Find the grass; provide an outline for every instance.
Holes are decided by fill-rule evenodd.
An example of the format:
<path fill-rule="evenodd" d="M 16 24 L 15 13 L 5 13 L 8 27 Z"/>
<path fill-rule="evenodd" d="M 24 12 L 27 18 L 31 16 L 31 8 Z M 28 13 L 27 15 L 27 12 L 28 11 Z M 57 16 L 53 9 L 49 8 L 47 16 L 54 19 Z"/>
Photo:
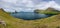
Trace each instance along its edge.
<path fill-rule="evenodd" d="M 59 28 L 60 24 L 60 14 L 52 16 L 47 18 L 34 20 L 24 20 L 16 18 L 15 18 L 11 16 L 7 13 L 3 11 L 0 10 L 0 19 L 1 19 L 6 22 L 7 26 L 5 27 L 1 25 L 0 26 L 0 27 L 4 28 L 2 27 L 7 28 Z"/>

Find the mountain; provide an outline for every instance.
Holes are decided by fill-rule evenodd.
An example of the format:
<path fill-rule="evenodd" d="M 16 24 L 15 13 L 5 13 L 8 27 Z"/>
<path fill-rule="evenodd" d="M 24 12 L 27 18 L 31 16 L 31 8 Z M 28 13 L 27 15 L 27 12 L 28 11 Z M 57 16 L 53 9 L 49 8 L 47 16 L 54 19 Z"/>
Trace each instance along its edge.
<path fill-rule="evenodd" d="M 48 7 L 50 8 L 48 8 L 44 11 L 53 11 L 60 12 L 60 11 L 57 10 L 53 8 Z"/>
<path fill-rule="evenodd" d="M 53 8 L 48 8 L 43 12 L 46 14 L 50 14 L 54 15 L 55 14 L 59 14 L 60 12 L 60 11 L 57 10 Z"/>
<path fill-rule="evenodd" d="M 0 12 L 1 11 L 5 12 L 3 8 L 0 8 Z"/>
<path fill-rule="evenodd" d="M 38 13 L 42 14 L 40 13 L 45 14 L 49 14 L 53 15 L 58 14 L 60 13 L 60 11 L 57 10 L 53 8 L 48 7 L 50 8 L 48 8 L 45 10 L 36 9 L 34 12 Z"/>
<path fill-rule="evenodd" d="M 34 20 L 24 20 L 12 17 L 13 16 L 9 16 L 11 15 L 5 12 L 0 9 L 0 19 L 4 21 L 5 21 L 6 25 L 7 24 L 6 28 L 59 28 L 60 26 L 60 14 L 59 14 L 46 18 Z M 5 27 L 1 25 L 0 25 L 0 27 Z"/>

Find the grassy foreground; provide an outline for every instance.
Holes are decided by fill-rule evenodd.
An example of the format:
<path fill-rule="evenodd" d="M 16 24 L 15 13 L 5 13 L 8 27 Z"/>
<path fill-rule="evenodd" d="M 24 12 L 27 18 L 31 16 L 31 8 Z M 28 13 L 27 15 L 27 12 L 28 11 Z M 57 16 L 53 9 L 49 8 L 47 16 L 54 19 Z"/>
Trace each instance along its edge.
<path fill-rule="evenodd" d="M 11 16 L 7 13 L 1 10 L 0 11 L 0 19 L 1 19 L 6 22 L 7 26 L 5 27 L 1 25 L 0 24 L 0 28 L 2 27 L 3 28 L 3 27 L 6 28 L 59 28 L 60 26 L 60 14 L 52 16 L 47 18 L 34 20 L 24 20 L 15 18 Z"/>

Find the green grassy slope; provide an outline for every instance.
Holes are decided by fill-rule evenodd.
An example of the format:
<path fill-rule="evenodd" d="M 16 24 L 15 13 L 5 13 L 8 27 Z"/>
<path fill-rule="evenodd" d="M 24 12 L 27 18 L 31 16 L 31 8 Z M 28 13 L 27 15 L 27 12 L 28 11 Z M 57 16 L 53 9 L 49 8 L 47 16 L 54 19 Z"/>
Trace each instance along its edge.
<path fill-rule="evenodd" d="M 47 18 L 34 20 L 24 20 L 15 18 L 11 16 L 7 13 L 1 10 L 0 11 L 0 19 L 1 19 L 6 22 L 7 25 L 6 28 L 56 28 L 60 27 L 60 14 L 52 16 Z M 1 25 L 0 25 L 0 27 L 5 27 Z"/>

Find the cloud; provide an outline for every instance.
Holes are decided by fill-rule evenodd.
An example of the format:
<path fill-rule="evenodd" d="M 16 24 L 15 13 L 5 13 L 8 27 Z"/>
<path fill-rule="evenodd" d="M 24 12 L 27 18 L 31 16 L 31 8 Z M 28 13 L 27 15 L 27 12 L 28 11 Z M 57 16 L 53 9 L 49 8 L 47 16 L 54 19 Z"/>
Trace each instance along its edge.
<path fill-rule="evenodd" d="M 45 9 L 49 7 L 54 8 L 58 10 L 60 9 L 60 5 L 58 4 L 54 1 L 50 1 L 48 2 L 43 2 L 39 4 L 38 4 L 36 8 L 39 9 L 45 10 Z"/>
<path fill-rule="evenodd" d="M 44 10 L 49 7 L 55 8 L 59 10 L 60 9 L 60 5 L 55 1 L 48 0 L 50 1 L 46 0 L 45 1 L 43 0 L 1 0 L 0 3 L 0 7 L 4 8 L 5 11 L 9 11 L 14 12 L 15 10 L 19 12 L 20 11 L 29 12 L 33 12 L 33 10 L 38 9 L 43 9 Z M 48 2 L 47 3 L 47 1 L 48 1 Z"/>
<path fill-rule="evenodd" d="M 36 5 L 36 9 L 44 9 L 50 6 L 50 4 L 49 6 L 47 2 L 41 2 L 41 3 Z"/>
<path fill-rule="evenodd" d="M 32 1 L 28 1 L 26 5 L 26 7 L 34 7 L 34 3 Z"/>
<path fill-rule="evenodd" d="M 4 2 L 15 3 L 16 3 L 17 0 L 1 0 Z"/>
<path fill-rule="evenodd" d="M 56 3 L 60 4 L 60 0 L 53 0 L 57 2 Z"/>

